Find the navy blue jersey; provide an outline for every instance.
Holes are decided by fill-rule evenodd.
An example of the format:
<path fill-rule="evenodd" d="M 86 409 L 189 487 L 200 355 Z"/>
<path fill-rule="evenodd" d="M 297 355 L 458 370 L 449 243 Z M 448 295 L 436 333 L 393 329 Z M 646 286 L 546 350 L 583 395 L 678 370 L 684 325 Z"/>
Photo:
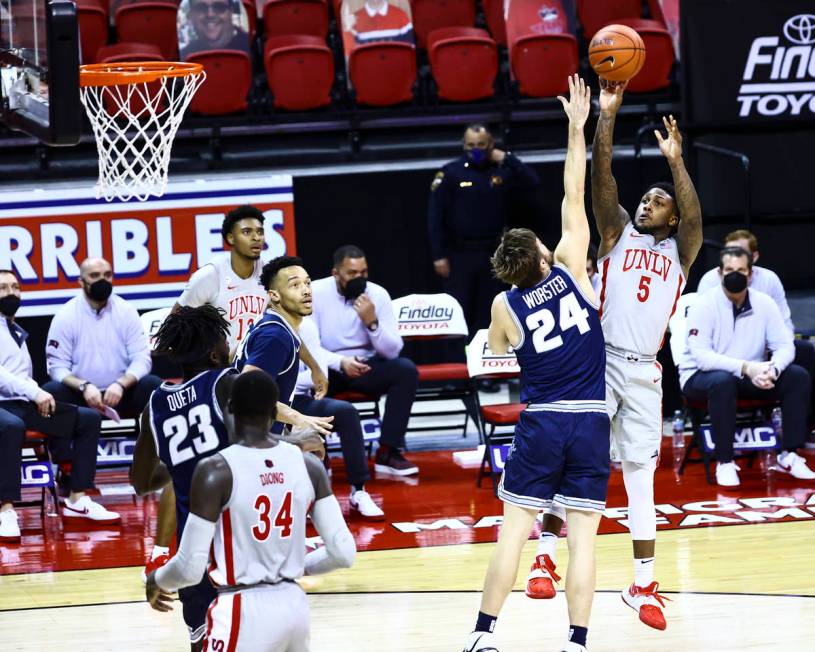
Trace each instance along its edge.
<path fill-rule="evenodd" d="M 150 419 L 157 453 L 171 475 L 176 498 L 178 541 L 181 537 L 189 512 L 189 505 L 192 476 L 198 461 L 211 455 L 230 445 L 229 437 L 215 393 L 216 383 L 226 374 L 236 373 L 233 368 L 205 371 L 186 382 L 175 385 L 164 383 L 153 392 L 150 399 Z"/>
<path fill-rule="evenodd" d="M 521 341 L 515 351 L 521 371 L 521 402 L 537 404 L 561 401 L 605 401 L 605 373 L 606 359 L 604 340 L 597 308 L 585 297 L 571 273 L 564 266 L 556 265 L 545 279 L 531 288 L 523 289 L 514 288 L 505 293 L 506 303 L 521 334 Z"/>
<path fill-rule="evenodd" d="M 235 367 L 241 372 L 247 364 L 263 370 L 270 374 L 276 381 L 279 391 L 279 401 L 287 405 L 291 405 L 299 370 L 299 356 L 300 340 L 299 336 L 279 313 L 267 311 L 259 322 L 255 323 L 238 349 L 234 363 Z M 273 433 L 280 434 L 283 429 L 283 423 L 275 422 L 272 429 Z"/>

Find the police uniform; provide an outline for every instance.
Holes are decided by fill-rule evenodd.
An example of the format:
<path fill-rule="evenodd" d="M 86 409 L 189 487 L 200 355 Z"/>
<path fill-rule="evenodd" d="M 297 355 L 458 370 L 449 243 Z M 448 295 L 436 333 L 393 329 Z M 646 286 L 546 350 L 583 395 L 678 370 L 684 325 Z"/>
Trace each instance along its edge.
<path fill-rule="evenodd" d="M 490 163 L 484 166 L 476 166 L 464 155 L 446 165 L 436 174 L 431 186 L 428 220 L 429 235 L 433 260 L 447 258 L 450 263 L 450 275 L 445 284 L 445 291 L 455 297 L 462 306 L 471 332 L 489 325 L 491 299 L 502 289 L 500 283 L 493 278 L 489 260 L 507 223 L 509 193 L 517 189 L 537 185 L 540 181 L 533 169 L 508 152 L 501 164 Z"/>

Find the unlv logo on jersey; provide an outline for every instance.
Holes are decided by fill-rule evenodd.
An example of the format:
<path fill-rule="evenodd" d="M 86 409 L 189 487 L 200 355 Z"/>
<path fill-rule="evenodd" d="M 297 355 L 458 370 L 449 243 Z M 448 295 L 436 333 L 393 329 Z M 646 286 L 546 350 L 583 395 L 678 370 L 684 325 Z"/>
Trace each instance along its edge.
<path fill-rule="evenodd" d="M 666 281 L 672 265 L 671 259 L 663 254 L 643 249 L 626 249 L 623 265 L 623 271 L 626 272 L 633 269 L 650 271 L 660 276 Z"/>

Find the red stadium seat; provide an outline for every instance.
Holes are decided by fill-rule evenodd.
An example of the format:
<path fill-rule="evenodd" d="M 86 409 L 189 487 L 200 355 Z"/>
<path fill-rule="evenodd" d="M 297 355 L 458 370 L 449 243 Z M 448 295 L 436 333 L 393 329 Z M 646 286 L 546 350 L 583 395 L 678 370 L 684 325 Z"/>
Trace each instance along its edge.
<path fill-rule="evenodd" d="M 507 42 L 505 21 L 504 14 L 504 0 L 483 0 L 484 13 L 487 26 L 492 37 L 498 44 L 506 46 Z"/>
<path fill-rule="evenodd" d="M 91 64 L 97 62 L 97 51 L 108 42 L 108 15 L 106 10 L 100 6 L 93 0 L 81 0 L 77 5 L 77 16 L 81 50 L 82 64 Z"/>
<path fill-rule="evenodd" d="M 238 50 L 207 50 L 195 52 L 187 56 L 187 62 L 202 64 L 206 73 L 206 79 L 193 97 L 189 107 L 191 111 L 205 115 L 223 115 L 247 110 L 247 96 L 252 86 L 252 66 L 249 54 Z"/>
<path fill-rule="evenodd" d="M 115 18 L 116 30 L 119 41 L 142 42 L 152 43 L 159 47 L 165 59 L 171 61 L 178 60 L 178 43 L 176 21 L 178 9 L 173 2 L 143 2 L 122 6 L 116 11 Z"/>
<path fill-rule="evenodd" d="M 242 0 L 243 7 L 246 12 L 249 28 L 249 32 L 250 40 L 255 38 L 257 34 L 257 22 L 258 18 L 257 7 L 254 0 Z"/>
<path fill-rule="evenodd" d="M 672 39 L 667 29 L 657 21 L 644 19 L 620 19 L 619 24 L 627 25 L 638 32 L 642 38 L 646 48 L 646 59 L 642 69 L 628 84 L 627 90 L 631 92 L 640 92 L 653 91 L 665 88 L 670 85 L 669 76 L 673 67 L 675 59 Z"/>
<path fill-rule="evenodd" d="M 414 30 L 418 47 L 427 48 L 429 35 L 433 31 L 440 28 L 457 26 L 470 27 L 475 25 L 476 10 L 474 0 L 412 0 L 411 4 Z"/>
<path fill-rule="evenodd" d="M 435 30 L 428 36 L 428 50 L 432 75 L 438 86 L 439 98 L 452 101 L 470 101 L 493 96 L 494 92 L 493 84 L 498 70 L 498 59 L 496 43 L 485 30 L 471 27 L 448 27 Z"/>
<path fill-rule="evenodd" d="M 263 20 L 266 37 L 297 34 L 306 34 L 325 38 L 328 31 L 328 6 L 326 0 L 268 0 L 263 9 Z"/>
<path fill-rule="evenodd" d="M 97 53 L 97 58 L 100 63 L 110 63 L 132 61 L 163 61 L 164 59 L 158 46 L 152 44 L 124 42 L 105 46 L 99 49 Z"/>
<path fill-rule="evenodd" d="M 328 105 L 330 101 L 330 93 L 334 79 L 334 62 L 332 53 L 323 40 L 319 37 L 306 35 L 276 36 L 267 40 L 264 49 L 264 64 L 269 87 L 273 94 L 275 107 L 290 110 L 306 110 Z"/>
<path fill-rule="evenodd" d="M 590 39 L 599 29 L 609 24 L 620 23 L 622 18 L 637 18 L 641 16 L 641 0 L 578 0 L 577 5 L 578 18 L 583 27 L 586 40 Z"/>
<path fill-rule="evenodd" d="M 576 38 L 570 34 L 528 34 L 510 43 L 509 54 L 512 76 L 519 84 L 520 92 L 524 95 L 534 97 L 552 97 L 566 92 L 568 76 L 577 72 L 579 62 Z"/>
<path fill-rule="evenodd" d="M 360 104 L 376 106 L 389 106 L 413 100 L 413 86 L 416 80 L 416 54 L 414 45 L 398 42 L 381 42 L 361 45 L 354 48 L 349 57 L 348 68 L 351 81 L 356 93 L 356 101 Z"/>

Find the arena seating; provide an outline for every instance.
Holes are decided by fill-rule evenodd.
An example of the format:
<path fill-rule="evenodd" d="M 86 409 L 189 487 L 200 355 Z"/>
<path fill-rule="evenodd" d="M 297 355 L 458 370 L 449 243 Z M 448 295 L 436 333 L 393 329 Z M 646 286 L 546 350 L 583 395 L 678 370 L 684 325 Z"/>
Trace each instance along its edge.
<path fill-rule="evenodd" d="M 641 14 L 641 0 L 604 0 L 600 1 L 594 0 L 577 0 L 577 12 L 579 20 L 583 27 L 585 37 L 588 41 L 602 26 L 613 23 L 619 23 L 621 18 L 638 18 Z"/>
<path fill-rule="evenodd" d="M 264 47 L 264 64 L 268 85 L 272 93 L 275 108 L 290 110 L 307 110 L 328 105 L 331 99 L 330 94 L 334 79 L 334 59 L 331 51 L 321 38 L 310 35 L 290 35 L 268 38 Z"/>
<path fill-rule="evenodd" d="M 269 37 L 297 34 L 307 34 L 325 38 L 327 34 L 329 25 L 328 14 L 328 5 L 326 0 L 267 0 L 263 7 L 263 20 L 265 35 Z"/>
<path fill-rule="evenodd" d="M 441 99 L 453 101 L 469 101 L 490 97 L 494 94 L 493 86 L 498 69 L 498 57 L 496 43 L 485 30 L 472 27 L 446 27 L 432 31 L 428 37 L 428 46 L 432 75 L 438 87 L 438 94 Z"/>
<path fill-rule="evenodd" d="M 248 53 L 235 50 L 208 50 L 192 53 L 187 58 L 188 62 L 202 64 L 206 73 L 206 79 L 194 96 L 190 105 L 190 110 L 203 115 L 221 115 L 243 111 L 247 108 L 247 97 L 252 84 L 252 63 Z"/>
<path fill-rule="evenodd" d="M 378 42 L 356 46 L 350 55 L 348 66 L 350 79 L 356 94 L 356 100 L 359 104 L 375 106 L 389 106 L 413 100 L 413 87 L 416 81 L 416 59 L 415 48 L 412 44 L 397 42 Z"/>
<path fill-rule="evenodd" d="M 97 51 L 108 42 L 109 29 L 107 9 L 97 4 L 96 0 L 80 0 L 77 4 L 77 14 L 81 43 L 81 59 L 84 64 L 92 64 L 97 62 Z"/>
<path fill-rule="evenodd" d="M 412 0 L 413 23 L 418 47 L 425 48 L 429 46 L 429 36 L 434 30 L 445 27 L 471 27 L 475 25 L 476 11 L 475 0 Z"/>
<path fill-rule="evenodd" d="M 642 70 L 629 82 L 627 90 L 633 92 L 645 92 L 658 90 L 668 87 L 670 83 L 669 77 L 675 60 L 673 44 L 669 33 L 659 21 L 637 18 L 626 18 L 617 21 L 621 24 L 626 25 L 636 30 L 643 39 L 647 54 Z"/>
<path fill-rule="evenodd" d="M 120 6 L 117 10 L 115 16 L 116 31 L 119 41 L 142 42 L 152 43 L 159 47 L 165 59 L 169 61 L 178 60 L 178 43 L 176 22 L 178 9 L 175 3 L 166 1 L 142 2 Z"/>

